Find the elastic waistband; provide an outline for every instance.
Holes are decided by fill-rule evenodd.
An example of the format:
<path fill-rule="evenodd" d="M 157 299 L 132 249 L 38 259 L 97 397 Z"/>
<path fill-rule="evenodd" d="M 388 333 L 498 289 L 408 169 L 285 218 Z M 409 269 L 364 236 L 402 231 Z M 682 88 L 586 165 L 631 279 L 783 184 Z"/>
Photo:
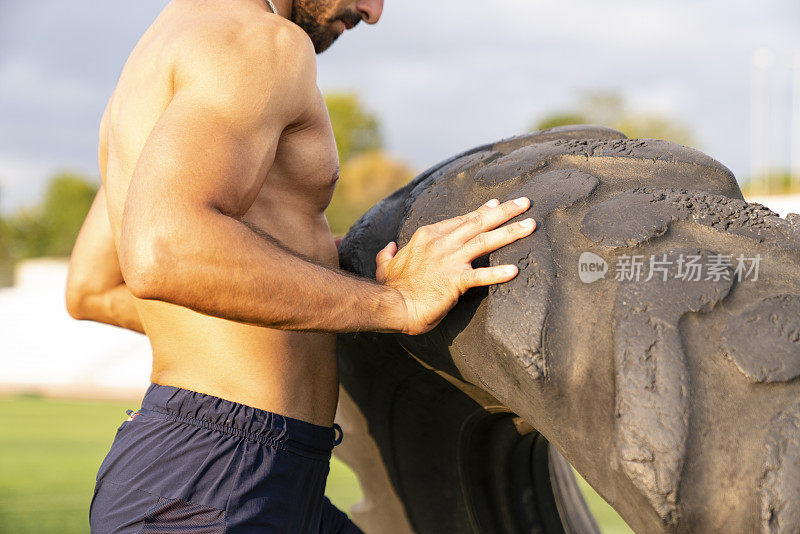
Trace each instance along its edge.
<path fill-rule="evenodd" d="M 341 441 L 335 439 L 336 427 L 325 427 L 206 394 L 171 386 L 152 383 L 143 397 L 141 415 L 154 415 L 171 421 L 185 423 L 218 431 L 225 434 L 239 436 L 252 441 L 275 446 L 312 457 L 329 458 L 334 445 Z"/>

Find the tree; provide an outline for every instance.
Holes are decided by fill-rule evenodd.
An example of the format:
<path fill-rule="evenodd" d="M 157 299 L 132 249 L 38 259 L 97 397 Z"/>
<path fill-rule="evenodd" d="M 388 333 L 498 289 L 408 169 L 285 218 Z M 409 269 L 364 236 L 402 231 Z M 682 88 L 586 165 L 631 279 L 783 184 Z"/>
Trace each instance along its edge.
<path fill-rule="evenodd" d="M 21 209 L 6 222 L 11 243 L 10 247 L 12 259 L 16 260 L 25 258 L 47 256 L 68 256 L 71 252 L 75 241 L 99 187 L 88 179 L 75 173 L 61 173 L 52 178 L 49 183 L 42 202 L 38 205 Z"/>
<path fill-rule="evenodd" d="M 690 127 L 678 121 L 658 113 L 631 111 L 621 95 L 614 92 L 589 92 L 581 95 L 574 109 L 554 112 L 535 122 L 532 131 L 573 124 L 594 124 L 606 126 L 619 130 L 631 138 L 644 138 L 668 140 L 685 145 L 692 145 L 694 142 Z"/>
<path fill-rule="evenodd" d="M 67 173 L 62 173 L 54 178 L 50 183 L 44 198 L 41 215 L 41 223 L 47 238 L 47 244 L 44 255 L 55 256 L 65 256 L 70 255 L 78 234 L 86 216 L 97 193 L 98 187 L 80 175 Z"/>
<path fill-rule="evenodd" d="M 760 178 L 753 178 L 752 176 L 745 180 L 741 186 L 742 191 L 745 196 L 756 195 L 772 195 L 795 194 L 800 193 L 800 180 L 795 179 L 790 171 L 783 171 L 777 170 L 768 173 L 764 176 Z"/>
<path fill-rule="evenodd" d="M 414 173 L 407 165 L 392 158 L 382 151 L 376 150 L 353 156 L 343 164 L 340 171 L 340 179 L 337 184 L 331 204 L 325 213 L 333 234 L 345 234 L 352 224 L 375 203 L 404 185 L 413 178 Z"/>
<path fill-rule="evenodd" d="M 331 119 L 334 135 L 337 145 L 340 162 L 345 162 L 353 156 L 365 152 L 382 148 L 382 140 L 378 118 L 365 110 L 356 94 L 343 92 L 334 92 L 326 95 L 325 99 Z"/>
<path fill-rule="evenodd" d="M 4 218 L 0 215 L 0 288 L 11 285 L 13 281 L 12 235 L 12 229 Z"/>
<path fill-rule="evenodd" d="M 0 213 L 0 262 L 10 259 L 11 253 L 11 229 L 3 216 Z M 3 197 L 0 194 L 0 199 Z"/>
<path fill-rule="evenodd" d="M 415 175 L 406 164 L 394 159 L 381 150 L 382 140 L 379 121 L 377 117 L 364 109 L 360 100 L 356 94 L 344 92 L 326 94 L 325 99 L 330 115 L 340 159 L 340 177 L 330 205 L 326 211 L 326 217 L 334 234 L 344 234 L 360 216 L 378 201 L 409 181 Z"/>

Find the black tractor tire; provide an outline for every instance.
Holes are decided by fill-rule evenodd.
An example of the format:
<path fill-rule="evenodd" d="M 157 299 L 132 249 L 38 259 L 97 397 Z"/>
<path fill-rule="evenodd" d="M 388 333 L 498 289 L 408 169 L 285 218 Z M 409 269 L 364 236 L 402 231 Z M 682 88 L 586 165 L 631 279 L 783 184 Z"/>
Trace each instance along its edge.
<path fill-rule="evenodd" d="M 549 130 L 478 147 L 433 167 L 372 208 L 351 229 L 340 246 L 340 266 L 358 276 L 375 279 L 375 255 L 391 240 L 403 247 L 420 227 L 472 211 L 491 198 L 530 197 L 532 208 L 514 221 L 532 215 L 538 223 L 535 233 L 472 262 L 475 267 L 516 263 L 520 273 L 509 283 L 469 290 L 435 329 L 421 336 L 369 333 L 339 334 L 338 347 L 342 388 L 337 416 L 346 437 L 335 453 L 356 471 L 366 497 L 350 513 L 366 533 L 593 533 L 599 531 L 577 488 L 570 464 L 612 505 L 636 532 L 741 532 L 790 533 L 800 528 L 800 215 L 782 218 L 764 206 L 745 202 L 733 174 L 721 164 L 693 149 L 662 141 L 632 140 L 609 128 L 581 126 Z M 668 266 L 646 280 L 613 277 L 609 266 L 635 257 L 662 259 Z M 693 279 L 680 276 L 685 256 L 707 265 L 717 261 L 716 277 Z M 719 257 L 760 258 L 759 278 L 749 280 Z"/>
<path fill-rule="evenodd" d="M 579 533 L 593 534 L 599 531 L 583 499 L 570 466 L 542 435 L 488 394 L 470 384 L 436 372 L 411 359 L 400 345 L 389 346 L 374 333 L 342 338 L 339 346 L 340 354 L 350 354 L 342 370 L 343 382 L 338 419 L 347 439 L 335 450 L 337 456 L 357 471 L 366 499 L 351 511 L 354 520 L 368 533 L 453 532 L 508 533 L 529 532 L 547 534 Z M 381 345 L 380 357 L 374 352 L 375 342 Z"/>

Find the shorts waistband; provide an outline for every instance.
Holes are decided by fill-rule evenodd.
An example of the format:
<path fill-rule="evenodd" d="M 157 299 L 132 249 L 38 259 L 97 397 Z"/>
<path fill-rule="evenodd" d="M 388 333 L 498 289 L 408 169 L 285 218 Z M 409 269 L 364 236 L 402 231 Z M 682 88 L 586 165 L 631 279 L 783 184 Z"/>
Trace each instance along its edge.
<path fill-rule="evenodd" d="M 176 422 L 181 422 L 218 431 L 225 434 L 239 436 L 249 440 L 275 446 L 306 455 L 323 458 L 329 457 L 334 446 L 341 440 L 336 438 L 336 429 L 341 430 L 337 425 L 326 427 L 206 394 L 172 386 L 168 386 L 152 383 L 144 395 L 140 412 L 144 415 L 154 415 Z"/>

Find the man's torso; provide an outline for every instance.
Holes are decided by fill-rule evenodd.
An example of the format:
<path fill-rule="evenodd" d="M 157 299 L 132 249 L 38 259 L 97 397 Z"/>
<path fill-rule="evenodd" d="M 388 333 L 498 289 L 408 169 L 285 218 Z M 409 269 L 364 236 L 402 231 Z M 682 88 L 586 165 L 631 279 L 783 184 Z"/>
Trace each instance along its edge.
<path fill-rule="evenodd" d="M 137 305 L 145 330 L 151 341 L 154 357 L 152 382 L 194 390 L 325 426 L 332 425 L 338 390 L 338 376 L 335 352 L 335 334 L 288 331 L 253 326 L 205 315 L 164 302 L 139 300 Z M 187 33 L 213 28 L 221 10 L 218 4 L 175 0 L 166 7 L 133 50 L 105 112 L 101 126 L 101 162 L 108 161 L 101 171 L 107 194 L 111 227 L 118 248 L 124 203 L 137 160 L 149 134 L 173 96 L 173 70 L 176 58 L 192 53 L 185 45 Z M 275 238 L 292 251 L 331 266 L 338 267 L 338 253 L 323 212 L 330 202 L 338 172 L 338 159 L 327 110 L 318 88 L 297 88 L 317 93 L 301 122 L 287 128 L 279 140 L 274 162 L 254 203 L 241 220 L 246 224 Z M 245 6 L 232 6 L 224 15 L 245 24 L 254 17 L 277 17 Z M 273 24 L 291 24 L 281 18 Z"/>

